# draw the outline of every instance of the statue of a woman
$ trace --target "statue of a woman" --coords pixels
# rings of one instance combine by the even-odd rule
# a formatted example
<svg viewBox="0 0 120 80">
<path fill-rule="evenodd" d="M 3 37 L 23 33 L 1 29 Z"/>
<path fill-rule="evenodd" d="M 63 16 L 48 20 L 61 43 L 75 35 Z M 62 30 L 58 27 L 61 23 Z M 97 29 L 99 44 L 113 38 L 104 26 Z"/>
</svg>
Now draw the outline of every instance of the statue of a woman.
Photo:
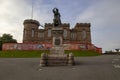
<svg viewBox="0 0 120 80">
<path fill-rule="evenodd" d="M 54 16 L 53 23 L 55 27 L 60 25 L 61 23 L 60 14 L 58 9 L 56 8 L 53 9 Z"/>
</svg>

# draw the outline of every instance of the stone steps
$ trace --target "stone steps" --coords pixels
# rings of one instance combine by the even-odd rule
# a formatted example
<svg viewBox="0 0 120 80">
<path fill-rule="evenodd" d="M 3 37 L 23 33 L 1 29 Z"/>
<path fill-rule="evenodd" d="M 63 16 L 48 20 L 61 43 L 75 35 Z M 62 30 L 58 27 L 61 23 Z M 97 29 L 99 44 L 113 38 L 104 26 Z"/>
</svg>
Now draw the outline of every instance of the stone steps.
<svg viewBox="0 0 120 80">
<path fill-rule="evenodd" d="M 46 63 L 47 61 L 47 66 L 60 66 L 67 65 L 68 60 L 66 55 L 61 55 L 57 56 L 53 55 L 55 56 L 48 56 L 47 60 Z"/>
<path fill-rule="evenodd" d="M 41 56 L 40 65 L 41 67 L 48 66 L 64 66 L 71 65 L 69 66 L 74 65 L 74 57 L 72 53 L 68 54 L 70 55 L 63 54 L 59 55 L 61 54 L 50 54 L 48 55 L 44 53 L 42 53 Z"/>
</svg>

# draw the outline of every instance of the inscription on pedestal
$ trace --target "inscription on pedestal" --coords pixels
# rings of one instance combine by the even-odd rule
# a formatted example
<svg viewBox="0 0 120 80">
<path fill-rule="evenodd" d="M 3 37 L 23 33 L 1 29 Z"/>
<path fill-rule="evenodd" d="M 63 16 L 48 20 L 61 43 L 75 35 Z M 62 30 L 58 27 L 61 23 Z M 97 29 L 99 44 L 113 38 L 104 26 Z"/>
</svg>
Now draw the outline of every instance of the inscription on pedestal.
<svg viewBox="0 0 120 80">
<path fill-rule="evenodd" d="M 60 39 L 55 39 L 55 45 L 60 45 Z"/>
<path fill-rule="evenodd" d="M 62 37 L 53 37 L 53 46 L 57 46 L 57 47 L 62 45 Z"/>
</svg>

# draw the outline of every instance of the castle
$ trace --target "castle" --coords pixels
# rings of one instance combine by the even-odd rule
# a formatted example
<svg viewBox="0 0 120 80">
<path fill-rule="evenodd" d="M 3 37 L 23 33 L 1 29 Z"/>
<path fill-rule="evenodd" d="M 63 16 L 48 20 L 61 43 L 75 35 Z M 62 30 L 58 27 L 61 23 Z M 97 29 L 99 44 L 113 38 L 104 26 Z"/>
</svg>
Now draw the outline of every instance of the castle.
<svg viewBox="0 0 120 80">
<path fill-rule="evenodd" d="M 51 23 L 45 23 L 45 25 L 44 29 L 39 29 L 39 25 L 40 25 L 38 21 L 30 19 L 31 20 L 25 20 L 23 24 L 24 24 L 23 40 L 23 43 L 47 43 L 52 44 L 53 40 L 53 32 L 52 34 L 53 24 Z M 76 43 L 81 44 L 79 43 L 86 44 L 91 44 L 91 36 L 90 25 L 91 27 L 90 23 L 77 23 L 73 29 L 70 29 L 70 24 L 68 23 L 62 23 L 60 26 L 63 30 L 62 43 L 65 44 L 72 43 Z"/>
<path fill-rule="evenodd" d="M 55 15 L 55 12 L 54 15 L 53 23 L 45 23 L 44 27 L 41 29 L 39 28 L 40 24 L 39 21 L 31 19 L 28 19 L 24 20 L 23 25 L 24 25 L 23 34 L 23 43 L 7 43 L 3 44 L 3 45 L 2 49 L 5 50 L 46 50 L 51 49 L 51 48 L 54 44 L 58 45 L 56 44 L 62 44 L 62 46 L 63 46 L 65 50 L 90 50 L 95 51 L 101 53 L 102 53 L 102 48 L 96 47 L 96 46 L 92 44 L 91 39 L 91 28 L 90 30 L 91 24 L 89 23 L 76 23 L 76 24 L 71 30 L 70 25 L 69 23 L 61 23 L 60 16 L 60 14 Z M 61 33 L 62 30 L 62 35 L 58 40 L 56 35 L 56 39 L 52 36 L 55 34 L 57 34 Z M 60 31 L 59 31 L 56 33 L 55 33 L 53 29 L 55 28 L 56 25 Z"/>
</svg>

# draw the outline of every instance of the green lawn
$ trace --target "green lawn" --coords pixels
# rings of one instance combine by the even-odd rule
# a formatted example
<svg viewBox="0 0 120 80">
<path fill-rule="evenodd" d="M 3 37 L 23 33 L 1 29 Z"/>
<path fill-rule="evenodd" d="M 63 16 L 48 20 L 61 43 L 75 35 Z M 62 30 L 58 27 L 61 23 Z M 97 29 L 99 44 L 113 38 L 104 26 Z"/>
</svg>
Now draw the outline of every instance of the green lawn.
<svg viewBox="0 0 120 80">
<path fill-rule="evenodd" d="M 65 52 L 65 53 L 69 53 L 72 52 L 73 53 L 75 57 L 77 57 L 82 56 L 80 57 L 84 56 L 82 57 L 87 56 L 97 56 L 102 55 L 100 53 L 93 51 L 85 51 L 73 50 L 68 51 L 70 50 L 66 51 Z"/>
<path fill-rule="evenodd" d="M 40 50 L 38 51 L 0 51 L 0 58 L 39 58 L 41 55 L 41 53 L 49 53 L 49 51 L 45 50 Z M 75 50 L 71 50 L 69 51 L 65 51 L 66 55 L 67 54 L 71 52 L 73 53 L 75 57 L 84 56 L 97 56 L 101 54 L 93 51 L 79 51 Z"/>
</svg>

